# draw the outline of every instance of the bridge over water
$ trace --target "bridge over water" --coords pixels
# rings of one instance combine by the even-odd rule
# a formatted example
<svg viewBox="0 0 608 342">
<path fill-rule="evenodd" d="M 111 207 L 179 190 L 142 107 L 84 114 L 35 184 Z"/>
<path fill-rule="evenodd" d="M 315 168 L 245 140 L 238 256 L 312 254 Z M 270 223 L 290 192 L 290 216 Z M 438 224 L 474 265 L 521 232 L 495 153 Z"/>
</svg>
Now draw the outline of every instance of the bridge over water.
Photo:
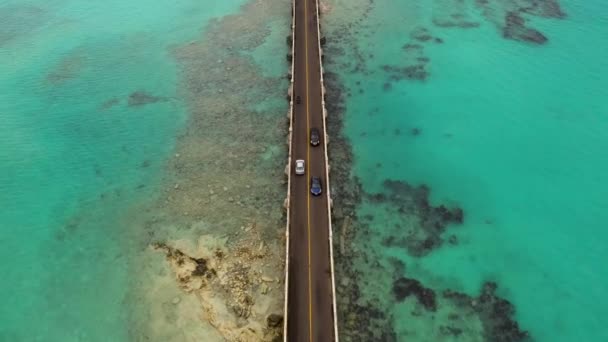
<svg viewBox="0 0 608 342">
<path fill-rule="evenodd" d="M 321 40 L 319 24 L 319 7 L 318 0 L 292 0 L 292 11 L 291 60 L 290 111 L 289 158 L 286 171 L 288 175 L 288 193 L 286 201 L 287 212 L 287 254 L 286 261 L 284 342 L 338 341 L 332 241 L 331 206 L 328 159 L 327 154 L 326 112 L 324 100 L 325 92 L 323 78 Z M 321 178 L 323 193 L 319 196 L 313 196 L 310 191 L 312 176 Z M 317 128 L 320 133 L 320 144 L 316 146 L 310 144 L 310 128 Z M 303 175 L 295 175 L 295 161 L 299 159 L 305 160 L 305 171 Z"/>
</svg>

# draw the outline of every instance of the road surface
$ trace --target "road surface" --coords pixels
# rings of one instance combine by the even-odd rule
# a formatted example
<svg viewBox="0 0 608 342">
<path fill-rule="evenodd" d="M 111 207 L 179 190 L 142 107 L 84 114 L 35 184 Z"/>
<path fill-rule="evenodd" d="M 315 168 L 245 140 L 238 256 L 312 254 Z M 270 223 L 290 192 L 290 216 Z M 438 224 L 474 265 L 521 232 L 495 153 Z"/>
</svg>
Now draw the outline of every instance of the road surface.
<svg viewBox="0 0 608 342">
<path fill-rule="evenodd" d="M 294 81 L 293 94 L 294 98 L 292 148 L 290 215 L 290 249 L 289 266 L 287 340 L 291 342 L 334 341 L 334 329 L 332 301 L 332 289 L 330 268 L 328 203 L 325 174 L 326 174 L 322 100 L 316 6 L 315 0 L 295 0 L 294 57 Z M 313 196 L 310 192 L 310 176 L 321 177 L 324 192 L 320 196 Z M 311 146 L 309 135 L 312 127 L 320 130 L 321 142 L 318 146 Z M 304 159 L 306 163 L 306 175 L 295 175 L 295 163 L 296 159 Z M 298 105 L 295 99 L 297 95 L 301 100 Z"/>
</svg>

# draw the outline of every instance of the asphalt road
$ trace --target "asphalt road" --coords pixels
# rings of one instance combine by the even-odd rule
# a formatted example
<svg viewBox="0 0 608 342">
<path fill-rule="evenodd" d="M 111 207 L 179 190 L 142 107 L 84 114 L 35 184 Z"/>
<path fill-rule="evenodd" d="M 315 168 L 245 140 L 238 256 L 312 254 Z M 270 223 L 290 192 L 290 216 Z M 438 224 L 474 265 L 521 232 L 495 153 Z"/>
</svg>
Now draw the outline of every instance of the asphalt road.
<svg viewBox="0 0 608 342">
<path fill-rule="evenodd" d="M 287 337 L 289 342 L 334 341 L 332 300 L 329 245 L 328 202 L 325 178 L 325 151 L 319 57 L 316 7 L 315 0 L 295 0 L 294 63 L 294 86 L 293 90 L 294 102 L 292 148 L 290 215 L 290 240 Z M 323 192 L 321 196 L 313 196 L 310 192 L 310 179 L 312 175 L 322 178 Z M 321 143 L 317 146 L 311 146 L 309 135 L 312 127 L 319 129 L 321 136 Z M 295 159 L 303 159 L 306 163 L 306 175 L 295 175 Z M 296 95 L 301 97 L 300 105 L 295 102 Z"/>
</svg>

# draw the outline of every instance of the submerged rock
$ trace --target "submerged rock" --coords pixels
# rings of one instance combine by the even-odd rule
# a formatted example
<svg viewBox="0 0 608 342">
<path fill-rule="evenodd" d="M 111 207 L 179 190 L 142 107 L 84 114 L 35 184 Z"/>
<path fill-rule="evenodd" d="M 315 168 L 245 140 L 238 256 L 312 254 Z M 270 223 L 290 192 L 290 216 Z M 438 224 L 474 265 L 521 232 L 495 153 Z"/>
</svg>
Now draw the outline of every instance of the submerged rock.
<svg viewBox="0 0 608 342">
<path fill-rule="evenodd" d="M 156 249 L 164 251 L 165 254 L 168 260 L 174 264 L 179 269 L 178 274 L 178 278 L 184 282 L 189 282 L 192 278 L 190 277 L 204 277 L 208 279 L 216 275 L 216 271 L 208 265 L 208 260 L 201 258 L 194 258 L 187 255 L 179 249 L 163 243 L 157 243 L 152 246 Z"/>
<path fill-rule="evenodd" d="M 202 258 L 196 258 L 198 259 L 193 258 L 193 260 L 196 264 L 196 268 L 195 269 L 192 273 L 192 275 L 197 276 L 209 276 L 214 272 L 213 270 L 208 268 L 207 264 L 207 260 L 206 260 Z"/>
<path fill-rule="evenodd" d="M 266 320 L 267 324 L 268 327 L 273 328 L 279 327 L 283 322 L 283 316 L 279 314 L 274 313 L 269 315 L 268 315 Z"/>
</svg>

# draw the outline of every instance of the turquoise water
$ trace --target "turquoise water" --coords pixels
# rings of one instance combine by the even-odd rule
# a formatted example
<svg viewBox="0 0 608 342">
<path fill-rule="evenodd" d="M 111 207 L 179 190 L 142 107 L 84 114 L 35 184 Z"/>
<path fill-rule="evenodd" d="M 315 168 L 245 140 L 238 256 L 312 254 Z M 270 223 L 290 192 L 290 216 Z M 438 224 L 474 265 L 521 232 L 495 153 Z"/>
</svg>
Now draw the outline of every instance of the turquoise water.
<svg viewBox="0 0 608 342">
<path fill-rule="evenodd" d="M 138 241 L 126 240 L 128 228 L 120 218 L 134 205 L 154 195 L 158 189 L 165 160 L 172 151 L 177 133 L 188 117 L 184 102 L 178 91 L 179 75 L 172 51 L 175 46 L 199 37 L 209 19 L 236 12 L 244 0 L 223 1 L 211 4 L 189 0 L 151 2 L 133 1 L 15 1 L 1 0 L 0 8 L 0 208 L 1 273 L 4 279 L 0 287 L 3 303 L 0 312 L 0 341 L 123 341 L 129 339 L 129 320 L 135 317 L 128 306 L 129 272 L 128 263 Z"/>
<path fill-rule="evenodd" d="M 566 18 L 556 19 L 527 16 L 528 23 L 550 39 L 541 46 L 501 38 L 500 15 L 483 16 L 472 2 L 432 2 L 375 0 L 363 20 L 350 28 L 363 34 L 351 40 L 341 37 L 330 42 L 346 51 L 344 57 L 329 56 L 328 70 L 338 73 L 352 95 L 346 99 L 345 132 L 355 152 L 353 174 L 362 179 L 365 192 L 382 192 L 384 179 L 429 185 L 432 203 L 461 207 L 465 213 L 464 224 L 448 226 L 443 238 L 454 235 L 458 244 L 445 243 L 422 257 L 412 257 L 402 248 L 384 246 L 383 237 L 400 233 L 389 228 L 398 219 L 383 206 L 365 201 L 358 206 L 358 213 L 375 215 L 371 230 L 378 238 L 353 240 L 353 249 L 372 248 L 370 255 L 384 265 L 394 257 L 405 262 L 407 275 L 438 291 L 449 288 L 475 296 L 484 281 L 496 281 L 500 296 L 514 303 L 516 321 L 538 341 L 607 341 L 605 296 L 607 280 L 601 264 L 608 256 L 604 223 L 608 218 L 607 186 L 602 181 L 608 170 L 607 104 L 608 86 L 608 8 L 602 1 L 561 1 Z M 198 38 L 209 19 L 237 11 L 243 0 L 208 4 L 193 1 L 157 2 L 12 1 L 0 0 L 0 241 L 2 245 L 0 331 L 1 341 L 124 341 L 137 334 L 127 324 L 141 317 L 132 310 L 130 260 L 143 241 L 132 240 L 123 216 L 133 207 L 157 194 L 165 161 L 173 150 L 177 133 L 188 117 L 172 48 Z M 432 315 L 412 315 L 410 302 L 395 303 L 390 296 L 391 273 L 382 278 L 362 272 L 362 289 L 379 291 L 365 295 L 382 297 L 383 310 L 391 314 L 398 341 L 453 340 L 423 332 L 440 330 Z M 342 23 L 352 21 L 370 1 L 331 1 L 331 12 L 323 19 L 329 36 Z M 285 49 L 282 30 L 274 28 L 262 47 L 250 54 L 269 78 L 281 75 L 282 66 L 265 63 L 264 49 L 275 55 Z M 426 80 L 394 79 L 384 66 L 402 67 L 417 63 L 415 58 L 428 58 Z M 443 42 L 424 42 L 422 51 L 403 50 L 411 33 L 422 26 Z M 480 25 L 469 29 L 435 27 L 433 19 L 444 19 L 455 12 Z M 277 97 L 252 106 L 259 111 L 277 107 L 285 100 Z M 363 60 L 364 74 L 341 63 Z M 459 340 L 480 340 L 468 331 Z M 489 4 L 500 14 L 503 5 Z"/>
<path fill-rule="evenodd" d="M 345 55 L 331 59 L 326 69 L 338 73 L 350 95 L 345 102 L 344 132 L 352 144 L 354 156 L 354 174 L 360 178 L 366 192 L 380 192 L 385 179 L 401 180 L 416 185 L 426 184 L 431 190 L 431 203 L 458 206 L 465 211 L 464 224 L 447 226 L 444 239 L 453 234 L 459 243 L 453 245 L 446 243 L 422 257 L 414 257 L 398 247 L 386 248 L 379 238 L 372 243 L 364 239 L 352 243 L 357 249 L 374 248 L 372 255 L 382 259 L 397 258 L 405 262 L 407 275 L 439 291 L 449 288 L 475 296 L 484 281 L 495 281 L 499 287 L 498 294 L 516 306 L 515 320 L 537 341 L 608 341 L 606 296 L 608 279 L 604 264 L 608 258 L 606 222 L 608 218 L 608 186 L 604 177 L 608 172 L 608 114 L 608 7 L 604 1 L 560 1 L 566 17 L 561 19 L 526 16 L 528 23 L 548 37 L 548 43 L 541 45 L 504 39 L 493 20 L 484 17 L 474 3 L 437 1 L 431 4 L 406 1 L 375 0 L 370 13 L 351 29 L 360 35 L 349 40 L 340 36 L 328 45 L 343 49 Z M 418 341 L 443 339 L 421 335 L 407 339 L 404 331 L 427 324 L 410 315 L 405 304 L 392 304 L 385 310 L 393 312 L 398 340 Z M 389 228 L 396 219 L 395 214 L 385 213 L 383 206 L 365 202 L 358 207 L 360 215 L 371 213 L 376 216 L 370 231 L 379 236 L 406 234 Z M 418 57 L 428 58 L 426 80 L 406 79 L 390 81 L 390 73 L 382 71 L 384 65 L 406 66 Z M 338 27 L 349 20 L 342 11 L 362 9 L 370 3 L 363 1 L 347 4 L 331 0 L 332 9 L 326 17 L 328 37 L 339 32 Z M 475 28 L 440 28 L 431 21 L 457 12 L 480 26 Z M 427 28 L 430 35 L 442 40 L 421 43 L 421 50 L 403 50 L 404 44 L 411 43 L 410 34 L 420 27 Z M 364 72 L 353 72 L 352 61 L 356 59 L 363 55 Z M 502 7 L 490 0 L 490 6 L 498 12 Z M 376 293 L 388 298 L 391 293 Z M 362 276 L 364 282 L 374 281 Z"/>
</svg>

